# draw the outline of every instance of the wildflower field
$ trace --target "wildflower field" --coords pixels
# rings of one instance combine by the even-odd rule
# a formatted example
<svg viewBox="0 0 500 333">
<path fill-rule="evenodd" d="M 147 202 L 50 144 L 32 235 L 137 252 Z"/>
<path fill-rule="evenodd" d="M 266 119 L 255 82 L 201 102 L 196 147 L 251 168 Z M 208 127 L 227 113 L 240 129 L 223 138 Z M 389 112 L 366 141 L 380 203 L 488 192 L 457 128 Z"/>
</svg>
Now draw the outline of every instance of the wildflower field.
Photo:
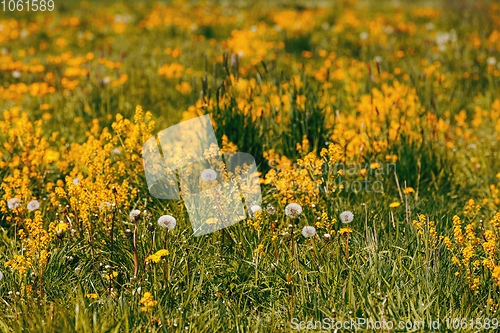
<svg viewBox="0 0 500 333">
<path fill-rule="evenodd" d="M 422 332 L 433 331 L 494 332 L 500 328 L 500 7 L 497 1 L 371 1 L 287 2 L 247 1 L 227 2 L 165 1 L 112 2 L 38 1 L 38 11 L 30 1 L 0 1 L 0 319 L 0 332 L 285 332 L 293 330 Z M 183 199 L 163 200 L 151 196 L 144 169 L 143 144 L 165 128 L 208 114 L 221 151 L 251 153 L 258 169 L 262 202 L 246 202 L 246 219 L 229 227 L 196 237 Z M 217 176 L 207 169 L 198 178 L 211 182 Z M 220 209 L 207 205 L 206 212 Z"/>
</svg>

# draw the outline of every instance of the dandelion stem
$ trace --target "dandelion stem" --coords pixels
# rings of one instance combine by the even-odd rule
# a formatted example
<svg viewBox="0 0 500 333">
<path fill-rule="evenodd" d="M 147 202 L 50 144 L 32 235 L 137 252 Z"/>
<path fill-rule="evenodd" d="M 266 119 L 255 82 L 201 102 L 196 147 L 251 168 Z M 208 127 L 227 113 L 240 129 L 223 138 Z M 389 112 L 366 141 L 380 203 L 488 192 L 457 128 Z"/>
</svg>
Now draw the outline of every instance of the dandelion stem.
<svg viewBox="0 0 500 333">
<path fill-rule="evenodd" d="M 137 223 L 136 223 L 134 228 L 133 237 L 133 241 L 134 259 L 134 278 L 136 278 L 138 273 L 139 265 L 137 251 L 136 237 L 137 235 Z"/>
</svg>

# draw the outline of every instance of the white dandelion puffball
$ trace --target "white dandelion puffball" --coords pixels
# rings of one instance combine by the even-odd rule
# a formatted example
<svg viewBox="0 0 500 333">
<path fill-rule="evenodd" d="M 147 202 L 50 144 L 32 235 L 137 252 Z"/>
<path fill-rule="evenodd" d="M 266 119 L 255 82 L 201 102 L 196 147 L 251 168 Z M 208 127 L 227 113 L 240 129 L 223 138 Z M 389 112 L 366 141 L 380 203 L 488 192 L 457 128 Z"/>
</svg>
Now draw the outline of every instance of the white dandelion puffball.
<svg viewBox="0 0 500 333">
<path fill-rule="evenodd" d="M 21 206 L 21 200 L 17 198 L 13 198 L 8 201 L 8 208 L 12 210 L 17 208 Z"/>
<path fill-rule="evenodd" d="M 343 223 L 349 223 L 353 221 L 354 217 L 353 213 L 350 211 L 345 211 L 340 214 L 340 218 Z"/>
<path fill-rule="evenodd" d="M 28 210 L 33 211 L 37 210 L 40 206 L 39 202 L 37 200 L 33 200 L 31 201 L 27 204 L 27 206 Z"/>
<path fill-rule="evenodd" d="M 173 216 L 169 215 L 162 215 L 158 220 L 158 225 L 163 228 L 170 230 L 174 229 L 176 225 L 176 220 Z"/>
<path fill-rule="evenodd" d="M 285 208 L 285 213 L 288 217 L 293 218 L 295 218 L 299 216 L 302 212 L 302 208 L 299 204 L 295 203 L 289 203 Z"/>
<path fill-rule="evenodd" d="M 140 216 L 141 212 L 140 210 L 132 210 L 130 213 L 130 218 L 133 222 L 134 221 Z"/>
<path fill-rule="evenodd" d="M 267 214 L 274 215 L 276 212 L 276 208 L 272 205 L 270 204 L 269 203 L 266 209 L 266 211 L 269 213 Z"/>
<path fill-rule="evenodd" d="M 325 233 L 324 236 L 325 241 L 329 241 L 331 239 L 331 235 L 329 233 Z"/>
<path fill-rule="evenodd" d="M 110 202 L 102 202 L 100 206 L 100 208 L 101 210 L 106 209 L 110 209 L 112 205 Z"/>
<path fill-rule="evenodd" d="M 302 235 L 307 238 L 314 236 L 316 233 L 316 229 L 314 227 L 310 226 L 304 226 L 303 230 L 302 231 Z"/>
<path fill-rule="evenodd" d="M 80 178 L 77 177 L 73 179 L 73 183 L 76 187 L 80 181 Z"/>
<path fill-rule="evenodd" d="M 260 211 L 262 214 L 262 208 L 260 206 L 256 205 L 252 206 L 251 205 L 249 212 L 251 216 L 254 216 L 257 211 Z"/>
<path fill-rule="evenodd" d="M 203 181 L 207 182 L 214 181 L 217 177 L 217 173 L 212 169 L 206 169 L 201 173 L 201 177 Z"/>
</svg>

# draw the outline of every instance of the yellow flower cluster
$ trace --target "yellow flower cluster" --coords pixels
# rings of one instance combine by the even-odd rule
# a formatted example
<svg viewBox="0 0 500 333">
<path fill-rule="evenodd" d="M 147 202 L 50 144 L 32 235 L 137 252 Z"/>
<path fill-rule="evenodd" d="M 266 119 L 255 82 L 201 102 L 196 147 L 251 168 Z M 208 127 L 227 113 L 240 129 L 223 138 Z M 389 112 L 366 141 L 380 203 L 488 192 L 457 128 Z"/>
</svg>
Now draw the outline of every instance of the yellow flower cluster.
<svg viewBox="0 0 500 333">
<path fill-rule="evenodd" d="M 340 147 L 334 144 L 330 144 L 328 148 L 323 148 L 319 155 L 315 152 L 309 152 L 309 142 L 305 136 L 302 143 L 297 145 L 297 150 L 303 157 L 298 159 L 296 164 L 292 164 L 287 158 L 276 153 L 272 150 L 264 153 L 264 156 L 273 168 L 265 176 L 264 184 L 269 184 L 274 188 L 275 194 L 279 196 L 282 203 L 288 203 L 293 202 L 303 205 L 317 204 L 320 200 L 320 193 L 330 194 L 341 191 L 341 188 L 335 187 L 334 183 L 338 176 L 335 169 L 335 164 L 342 160 L 342 153 Z"/>
<path fill-rule="evenodd" d="M 259 211 L 254 212 L 254 217 L 247 220 L 247 225 L 251 227 L 256 231 L 260 233 L 260 232 L 262 229 L 262 224 L 264 219 L 263 216 L 262 212 L 258 210 Z"/>
<path fill-rule="evenodd" d="M 464 231 L 460 217 L 456 215 L 453 218 L 453 231 L 454 235 L 453 240 L 447 237 L 442 237 L 444 243 L 453 256 L 452 259 L 453 264 L 459 269 L 455 274 L 460 277 L 463 273 L 471 290 L 477 292 L 482 284 L 488 284 L 488 280 L 482 281 L 482 277 L 488 276 L 481 273 L 482 267 L 486 270 L 491 272 L 491 276 L 493 280 L 500 284 L 500 266 L 497 266 L 498 258 L 498 250 L 499 246 L 496 234 L 499 230 L 500 224 L 500 213 L 496 213 L 490 223 L 492 230 L 485 230 L 480 235 L 480 229 L 474 229 L 475 219 L 482 206 L 477 204 L 472 199 L 467 202 L 464 212 L 464 214 L 469 222 L 466 226 Z M 485 240 L 481 242 L 481 236 Z"/>
<path fill-rule="evenodd" d="M 49 248 L 54 238 L 55 225 L 51 222 L 47 230 L 44 230 L 42 214 L 38 209 L 34 214 L 35 214 L 34 218 L 28 218 L 24 220 L 25 229 L 19 230 L 19 237 L 25 250 L 23 255 L 15 255 L 13 260 L 9 260 L 4 265 L 18 271 L 22 275 L 26 274 L 27 269 L 31 268 L 35 264 L 37 269 L 43 270 L 50 256 Z"/>
<path fill-rule="evenodd" d="M 142 311 L 146 311 L 150 310 L 157 305 L 157 301 L 154 300 L 152 294 L 149 292 L 145 292 L 143 296 L 140 300 L 140 303 L 144 305 L 141 309 Z"/>
<path fill-rule="evenodd" d="M 150 255 L 146 258 L 146 261 L 151 261 L 155 263 L 157 263 L 161 261 L 163 257 L 167 256 L 169 253 L 169 251 L 165 249 L 161 249 L 155 253 Z"/>
<path fill-rule="evenodd" d="M 418 220 L 413 220 L 413 225 L 416 227 L 418 234 L 424 237 L 424 241 L 429 242 L 429 244 L 433 247 L 435 247 L 437 242 L 438 238 L 434 221 L 429 220 L 423 213 L 418 216 Z"/>
</svg>

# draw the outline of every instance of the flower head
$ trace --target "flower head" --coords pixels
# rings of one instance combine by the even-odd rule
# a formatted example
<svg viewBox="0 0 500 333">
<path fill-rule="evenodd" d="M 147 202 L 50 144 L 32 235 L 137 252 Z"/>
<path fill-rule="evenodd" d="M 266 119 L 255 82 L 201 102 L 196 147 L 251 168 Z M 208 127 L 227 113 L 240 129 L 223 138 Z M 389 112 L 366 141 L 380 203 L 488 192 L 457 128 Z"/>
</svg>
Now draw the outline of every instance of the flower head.
<svg viewBox="0 0 500 333">
<path fill-rule="evenodd" d="M 404 190 L 402 191 L 406 194 L 412 193 L 415 193 L 415 191 L 412 187 L 408 187 Z"/>
<path fill-rule="evenodd" d="M 100 210 L 110 209 L 112 206 L 113 205 L 109 202 L 102 202 L 100 206 Z"/>
<path fill-rule="evenodd" d="M 55 231 L 56 236 L 59 236 L 57 237 L 61 238 L 63 237 L 65 233 L 68 228 L 68 224 L 67 224 L 63 222 L 59 222 L 56 226 Z"/>
<path fill-rule="evenodd" d="M 273 205 L 269 204 L 268 203 L 266 210 L 268 214 L 273 215 L 276 213 L 276 209 Z"/>
<path fill-rule="evenodd" d="M 201 173 L 201 177 L 203 181 L 207 182 L 214 181 L 217 177 L 217 173 L 212 169 L 206 169 Z"/>
<path fill-rule="evenodd" d="M 21 203 L 21 200 L 17 198 L 13 198 L 8 201 L 8 208 L 12 210 L 17 208 L 20 207 Z"/>
<path fill-rule="evenodd" d="M 146 261 L 152 261 L 155 263 L 157 263 L 161 261 L 163 257 L 167 256 L 169 253 L 169 251 L 165 249 L 162 249 L 151 255 L 146 258 Z"/>
<path fill-rule="evenodd" d="M 316 229 L 314 227 L 310 226 L 304 226 L 303 230 L 302 231 L 303 236 L 307 238 L 314 236 L 316 233 Z"/>
<path fill-rule="evenodd" d="M 130 213 L 130 218 L 132 221 L 136 221 L 139 217 L 141 213 L 141 211 L 139 210 L 132 210 Z"/>
<path fill-rule="evenodd" d="M 390 204 L 389 207 L 391 208 L 395 208 L 400 206 L 400 203 L 398 202 L 394 202 Z"/>
<path fill-rule="evenodd" d="M 146 311 L 148 310 L 148 307 L 153 307 L 157 305 L 157 301 L 154 300 L 152 294 L 149 292 L 145 292 L 143 297 L 141 298 L 140 303 L 144 305 L 142 308 L 141 306 L 141 310 Z"/>
<path fill-rule="evenodd" d="M 28 210 L 33 211 L 37 210 L 40 206 L 39 202 L 37 200 L 33 200 L 31 201 L 27 204 L 27 206 Z"/>
<path fill-rule="evenodd" d="M 170 230 L 174 229 L 176 225 L 176 220 L 173 216 L 169 215 L 162 215 L 158 220 L 158 225 L 163 228 Z"/>
<path fill-rule="evenodd" d="M 250 207 L 249 212 L 250 216 L 255 216 L 255 213 L 258 211 L 262 213 L 262 208 L 260 206 L 256 205 Z"/>
<path fill-rule="evenodd" d="M 285 208 L 285 213 L 288 217 L 293 218 L 295 218 L 299 216 L 302 212 L 302 208 L 299 204 L 295 203 L 289 203 Z"/>
<path fill-rule="evenodd" d="M 354 217 L 353 213 L 350 211 L 345 211 L 340 214 L 340 218 L 343 223 L 349 223 L 353 221 Z"/>
<path fill-rule="evenodd" d="M 352 229 L 350 228 L 342 228 L 337 232 L 342 236 L 346 234 L 348 234 L 352 232 Z"/>
</svg>

